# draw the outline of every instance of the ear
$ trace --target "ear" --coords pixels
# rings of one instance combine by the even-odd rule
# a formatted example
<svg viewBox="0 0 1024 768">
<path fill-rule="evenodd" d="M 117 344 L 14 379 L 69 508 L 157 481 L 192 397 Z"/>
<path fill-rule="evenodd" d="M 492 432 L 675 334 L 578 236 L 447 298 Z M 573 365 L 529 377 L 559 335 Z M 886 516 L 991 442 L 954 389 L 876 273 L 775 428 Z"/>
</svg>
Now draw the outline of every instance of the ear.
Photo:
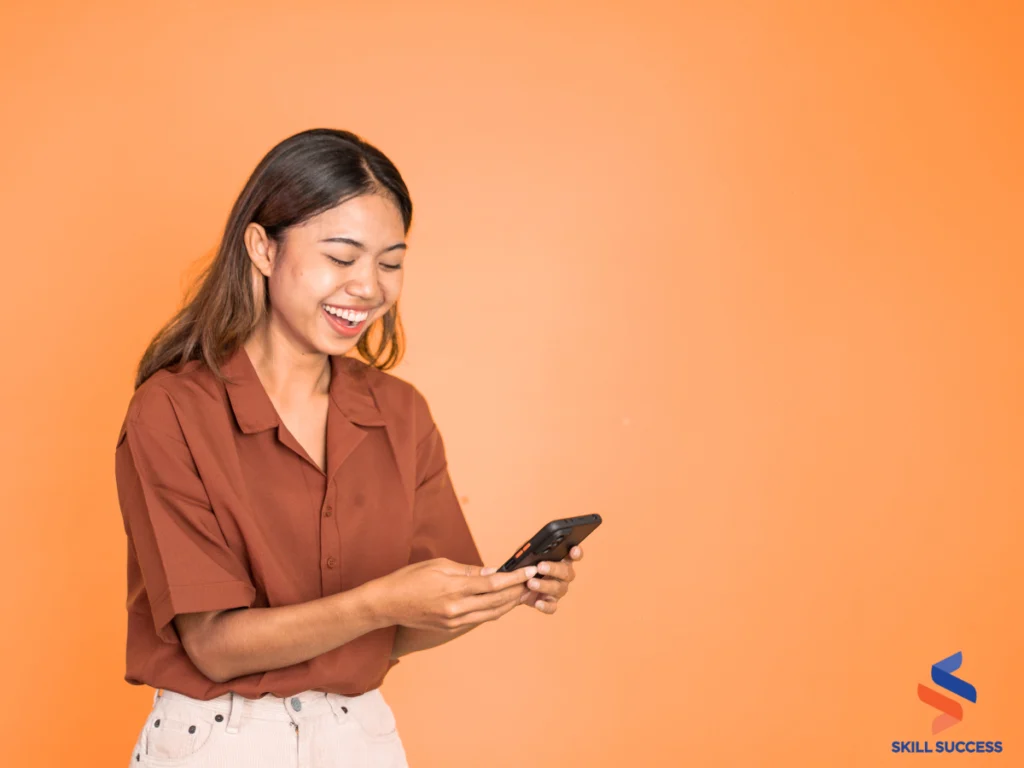
<svg viewBox="0 0 1024 768">
<path fill-rule="evenodd" d="M 243 235 L 243 239 L 248 255 L 254 266 L 263 276 L 269 277 L 273 270 L 277 253 L 277 243 L 267 235 L 263 227 L 252 221 L 246 228 Z"/>
</svg>

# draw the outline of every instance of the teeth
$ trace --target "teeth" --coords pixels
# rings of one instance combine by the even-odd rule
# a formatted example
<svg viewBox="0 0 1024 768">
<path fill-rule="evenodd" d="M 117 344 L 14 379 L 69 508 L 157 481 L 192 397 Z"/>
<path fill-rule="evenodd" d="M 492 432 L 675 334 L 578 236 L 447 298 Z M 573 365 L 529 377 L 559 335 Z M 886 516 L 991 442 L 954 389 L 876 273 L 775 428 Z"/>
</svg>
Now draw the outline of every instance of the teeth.
<svg viewBox="0 0 1024 768">
<path fill-rule="evenodd" d="M 368 312 L 362 311 L 357 311 L 346 309 L 339 309 L 325 305 L 326 311 L 333 315 L 347 320 L 351 322 L 356 323 L 363 321 L 368 317 Z"/>
</svg>

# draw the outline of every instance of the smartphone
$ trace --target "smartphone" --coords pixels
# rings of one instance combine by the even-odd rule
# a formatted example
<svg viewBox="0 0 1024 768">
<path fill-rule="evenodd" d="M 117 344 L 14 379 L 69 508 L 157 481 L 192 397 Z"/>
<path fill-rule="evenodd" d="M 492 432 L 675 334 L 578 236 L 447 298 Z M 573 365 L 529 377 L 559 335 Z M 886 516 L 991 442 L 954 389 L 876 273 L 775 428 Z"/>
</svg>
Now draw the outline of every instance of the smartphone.
<svg viewBox="0 0 1024 768">
<path fill-rule="evenodd" d="M 579 544 L 602 523 L 602 518 L 597 513 L 584 516 L 554 520 L 541 529 L 499 568 L 499 572 L 508 572 L 544 561 L 559 561 L 567 558 L 572 548 Z"/>
</svg>

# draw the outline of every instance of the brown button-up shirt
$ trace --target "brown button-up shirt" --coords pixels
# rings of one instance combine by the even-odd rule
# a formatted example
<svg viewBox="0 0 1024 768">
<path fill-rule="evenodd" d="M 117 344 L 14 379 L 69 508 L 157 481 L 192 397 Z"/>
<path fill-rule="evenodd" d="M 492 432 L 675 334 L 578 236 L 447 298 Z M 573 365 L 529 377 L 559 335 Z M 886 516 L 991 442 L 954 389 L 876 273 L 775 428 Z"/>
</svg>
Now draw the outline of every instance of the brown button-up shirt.
<svg viewBox="0 0 1024 768">
<path fill-rule="evenodd" d="M 251 698 L 268 693 L 284 697 L 309 689 L 355 696 L 379 686 L 390 667 L 395 627 L 374 631 L 306 662 L 217 684 L 198 671 L 185 652 L 172 623 L 175 614 L 245 607 L 270 607 L 301 603 L 356 587 L 412 563 L 436 557 L 483 565 L 449 478 L 442 440 L 424 398 L 412 385 L 349 357 L 332 357 L 327 434 L 327 470 L 322 471 L 282 423 L 244 348 L 239 348 L 221 368 L 231 381 L 222 384 L 203 363 L 190 362 L 177 371 L 159 370 L 134 393 L 116 445 L 116 483 L 128 544 L 128 616 L 126 680 L 207 700 L 230 690 Z"/>
</svg>

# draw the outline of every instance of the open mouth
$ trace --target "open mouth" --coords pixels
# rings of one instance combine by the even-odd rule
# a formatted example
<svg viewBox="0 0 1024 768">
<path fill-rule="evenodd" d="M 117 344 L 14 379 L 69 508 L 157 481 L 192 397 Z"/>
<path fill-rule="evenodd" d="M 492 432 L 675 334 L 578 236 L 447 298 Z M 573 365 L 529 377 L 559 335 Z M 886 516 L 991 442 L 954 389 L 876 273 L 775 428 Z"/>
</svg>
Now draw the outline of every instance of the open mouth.
<svg viewBox="0 0 1024 768">
<path fill-rule="evenodd" d="M 353 335 L 360 332 L 369 317 L 370 312 L 366 310 L 359 310 L 323 305 L 325 316 L 332 327 L 343 335 Z"/>
</svg>

